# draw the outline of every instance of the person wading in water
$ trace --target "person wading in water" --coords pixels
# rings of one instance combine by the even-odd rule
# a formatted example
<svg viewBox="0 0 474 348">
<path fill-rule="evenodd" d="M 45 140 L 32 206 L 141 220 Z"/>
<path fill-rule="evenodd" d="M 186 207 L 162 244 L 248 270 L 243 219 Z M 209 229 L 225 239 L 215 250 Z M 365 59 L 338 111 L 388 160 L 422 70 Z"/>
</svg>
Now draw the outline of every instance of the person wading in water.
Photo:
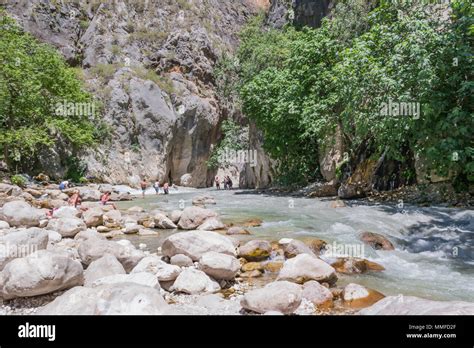
<svg viewBox="0 0 474 348">
<path fill-rule="evenodd" d="M 145 197 L 145 193 L 148 185 L 146 179 L 143 179 L 140 184 L 142 191 L 142 195 L 143 199 Z"/>
</svg>

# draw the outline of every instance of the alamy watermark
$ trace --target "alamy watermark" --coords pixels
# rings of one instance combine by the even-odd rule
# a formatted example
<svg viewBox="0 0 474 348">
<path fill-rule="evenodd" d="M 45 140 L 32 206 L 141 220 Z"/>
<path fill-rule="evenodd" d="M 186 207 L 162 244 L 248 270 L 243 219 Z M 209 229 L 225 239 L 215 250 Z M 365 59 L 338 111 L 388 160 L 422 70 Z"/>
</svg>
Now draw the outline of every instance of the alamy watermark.
<svg viewBox="0 0 474 348">
<path fill-rule="evenodd" d="M 340 244 L 335 241 L 331 244 L 326 244 L 325 249 L 324 256 L 329 257 L 336 257 L 334 258 L 342 257 L 365 258 L 365 248 L 364 244 L 359 243 L 355 244 Z"/>
<path fill-rule="evenodd" d="M 218 162 L 221 164 L 227 163 L 236 164 L 244 164 L 248 163 L 251 167 L 255 167 L 257 164 L 257 150 L 235 150 L 226 148 L 218 155 Z"/>
<path fill-rule="evenodd" d="M 37 245 L 29 244 L 11 244 L 7 242 L 8 243 L 2 244 L 0 246 L 0 258 L 20 258 L 25 257 L 39 250 Z"/>
<path fill-rule="evenodd" d="M 419 119 L 421 112 L 421 107 L 419 102 L 403 102 L 395 101 L 389 98 L 388 103 L 383 102 L 380 107 L 379 112 L 380 116 L 391 116 L 395 117 L 404 116 L 411 116 L 415 119 Z"/>
<path fill-rule="evenodd" d="M 95 116 L 95 103 L 91 102 L 68 102 L 66 99 L 61 102 L 57 102 L 54 106 L 54 114 L 60 116 Z"/>
</svg>

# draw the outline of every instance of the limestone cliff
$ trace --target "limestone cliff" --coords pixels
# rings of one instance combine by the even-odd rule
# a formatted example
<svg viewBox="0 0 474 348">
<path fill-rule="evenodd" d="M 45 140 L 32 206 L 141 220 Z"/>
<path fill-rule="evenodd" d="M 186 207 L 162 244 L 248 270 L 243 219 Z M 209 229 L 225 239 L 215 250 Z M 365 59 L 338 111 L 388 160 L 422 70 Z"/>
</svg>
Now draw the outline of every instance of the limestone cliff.
<svg viewBox="0 0 474 348">
<path fill-rule="evenodd" d="M 81 157 L 87 165 L 87 174 L 105 182 L 137 185 L 141 177 L 180 184 L 184 174 L 187 186 L 202 187 L 210 185 L 215 172 L 206 166 L 211 147 L 219 141 L 222 118 L 233 117 L 217 97 L 213 68 L 221 53 L 235 50 L 238 43 L 237 33 L 248 18 L 269 5 L 268 0 L 128 0 L 99 1 L 35 0 L 30 1 L 10 0 L 2 5 L 25 29 L 41 40 L 56 46 L 70 64 L 78 68 L 88 88 L 104 105 L 103 117 L 110 129 L 110 137 L 102 142 L 98 149 L 85 152 Z M 42 170 L 56 178 L 64 175 L 65 167 L 61 164 L 68 153 L 68 149 L 55 149 L 42 156 Z M 248 183 L 259 187 L 258 179 L 266 175 L 255 175 L 250 168 Z"/>
</svg>

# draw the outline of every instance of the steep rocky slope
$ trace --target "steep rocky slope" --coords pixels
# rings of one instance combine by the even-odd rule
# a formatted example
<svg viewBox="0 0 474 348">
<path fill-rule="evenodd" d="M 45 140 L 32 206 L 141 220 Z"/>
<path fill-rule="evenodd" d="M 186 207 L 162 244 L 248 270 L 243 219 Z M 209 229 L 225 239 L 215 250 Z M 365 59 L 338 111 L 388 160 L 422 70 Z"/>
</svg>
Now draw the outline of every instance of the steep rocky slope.
<svg viewBox="0 0 474 348">
<path fill-rule="evenodd" d="M 80 0 L 76 1 L 58 0 L 54 1 L 34 0 L 30 1 L 8 1 L 3 6 L 24 28 L 38 38 L 57 47 L 70 64 L 77 67 L 89 90 L 102 101 L 104 118 L 110 129 L 110 137 L 103 140 L 99 148 L 85 153 L 81 156 L 87 165 L 87 174 L 101 181 L 137 185 L 142 177 L 180 184 L 185 174 L 185 185 L 201 187 L 210 185 L 215 172 L 207 167 L 211 146 L 219 142 L 221 121 L 227 117 L 233 117 L 232 112 L 219 100 L 213 75 L 213 68 L 221 53 L 235 50 L 238 42 L 237 33 L 248 18 L 269 5 L 267 0 L 220 1 L 216 0 L 180 0 L 132 1 L 118 0 L 107 2 Z M 61 177 L 65 170 L 64 162 L 69 154 L 68 149 L 55 149 L 43 156 L 41 169 L 56 177 Z M 265 154 L 260 151 L 262 164 L 255 168 L 243 168 L 246 186 L 264 186 L 271 180 L 262 172 L 267 162 Z M 257 139 L 256 131 L 252 138 Z"/>
</svg>

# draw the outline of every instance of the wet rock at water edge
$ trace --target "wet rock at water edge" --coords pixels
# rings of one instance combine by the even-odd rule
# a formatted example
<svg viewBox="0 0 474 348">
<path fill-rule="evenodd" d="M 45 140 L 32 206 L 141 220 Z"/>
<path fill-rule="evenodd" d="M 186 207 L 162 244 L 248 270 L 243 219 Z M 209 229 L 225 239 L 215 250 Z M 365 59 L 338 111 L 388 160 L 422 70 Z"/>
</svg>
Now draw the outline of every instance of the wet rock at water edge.
<svg viewBox="0 0 474 348">
<path fill-rule="evenodd" d="M 283 248 L 284 252 L 284 256 L 287 258 L 292 258 L 296 256 L 296 255 L 303 254 L 303 253 L 315 256 L 315 255 L 311 248 L 308 246 L 303 242 L 299 240 L 294 239 L 284 238 L 279 241 L 279 245 Z"/>
<path fill-rule="evenodd" d="M 318 309 L 323 310 L 327 310 L 333 307 L 333 295 L 331 291 L 327 288 L 316 281 L 307 281 L 303 286 L 303 290 L 302 297 L 312 302 Z"/>
<path fill-rule="evenodd" d="M 189 257 L 194 261 L 198 261 L 205 252 L 213 251 L 229 255 L 236 256 L 236 252 L 235 247 L 230 238 L 227 237 L 215 232 L 209 231 L 191 231 L 187 232 L 182 232 L 171 235 L 162 244 L 162 254 L 169 257 L 179 254 L 183 254 Z"/>
<path fill-rule="evenodd" d="M 365 259 L 355 258 L 340 258 L 330 265 L 335 268 L 337 272 L 341 273 L 350 274 L 355 274 L 364 273 L 370 271 L 382 271 L 386 269 L 377 263 Z"/>
<path fill-rule="evenodd" d="M 236 226 L 232 227 L 230 227 L 226 232 L 227 235 L 250 235 L 251 233 L 247 230 L 242 227 Z"/>
<path fill-rule="evenodd" d="M 193 206 L 195 207 L 188 207 L 184 209 L 181 215 L 180 219 L 177 226 L 181 229 L 190 230 L 196 229 L 205 222 L 206 219 L 213 217 L 217 217 L 217 213 L 211 210 L 199 207 Z"/>
<path fill-rule="evenodd" d="M 369 245 L 376 250 L 394 250 L 394 247 L 391 241 L 389 240 L 384 236 L 380 234 L 372 232 L 362 232 L 360 236 L 360 240 Z"/>
<path fill-rule="evenodd" d="M 272 250 L 271 244 L 267 241 L 263 240 L 251 240 L 239 248 L 239 257 L 243 257 L 248 261 L 261 261 L 266 259 L 269 257 Z"/>
<path fill-rule="evenodd" d="M 368 289 L 363 286 L 358 284 L 350 283 L 344 289 L 342 295 L 343 301 L 344 299 L 344 304 L 352 308 L 362 308 L 370 306 L 385 297 L 384 295 L 377 291 L 370 289 Z"/>
<path fill-rule="evenodd" d="M 295 257 L 286 261 L 279 273 L 278 278 L 280 280 L 287 280 L 302 284 L 303 283 L 310 280 L 315 280 L 321 283 L 326 282 L 333 285 L 336 282 L 337 278 L 335 270 L 332 266 L 314 256 L 307 254 L 300 254 Z"/>
</svg>

